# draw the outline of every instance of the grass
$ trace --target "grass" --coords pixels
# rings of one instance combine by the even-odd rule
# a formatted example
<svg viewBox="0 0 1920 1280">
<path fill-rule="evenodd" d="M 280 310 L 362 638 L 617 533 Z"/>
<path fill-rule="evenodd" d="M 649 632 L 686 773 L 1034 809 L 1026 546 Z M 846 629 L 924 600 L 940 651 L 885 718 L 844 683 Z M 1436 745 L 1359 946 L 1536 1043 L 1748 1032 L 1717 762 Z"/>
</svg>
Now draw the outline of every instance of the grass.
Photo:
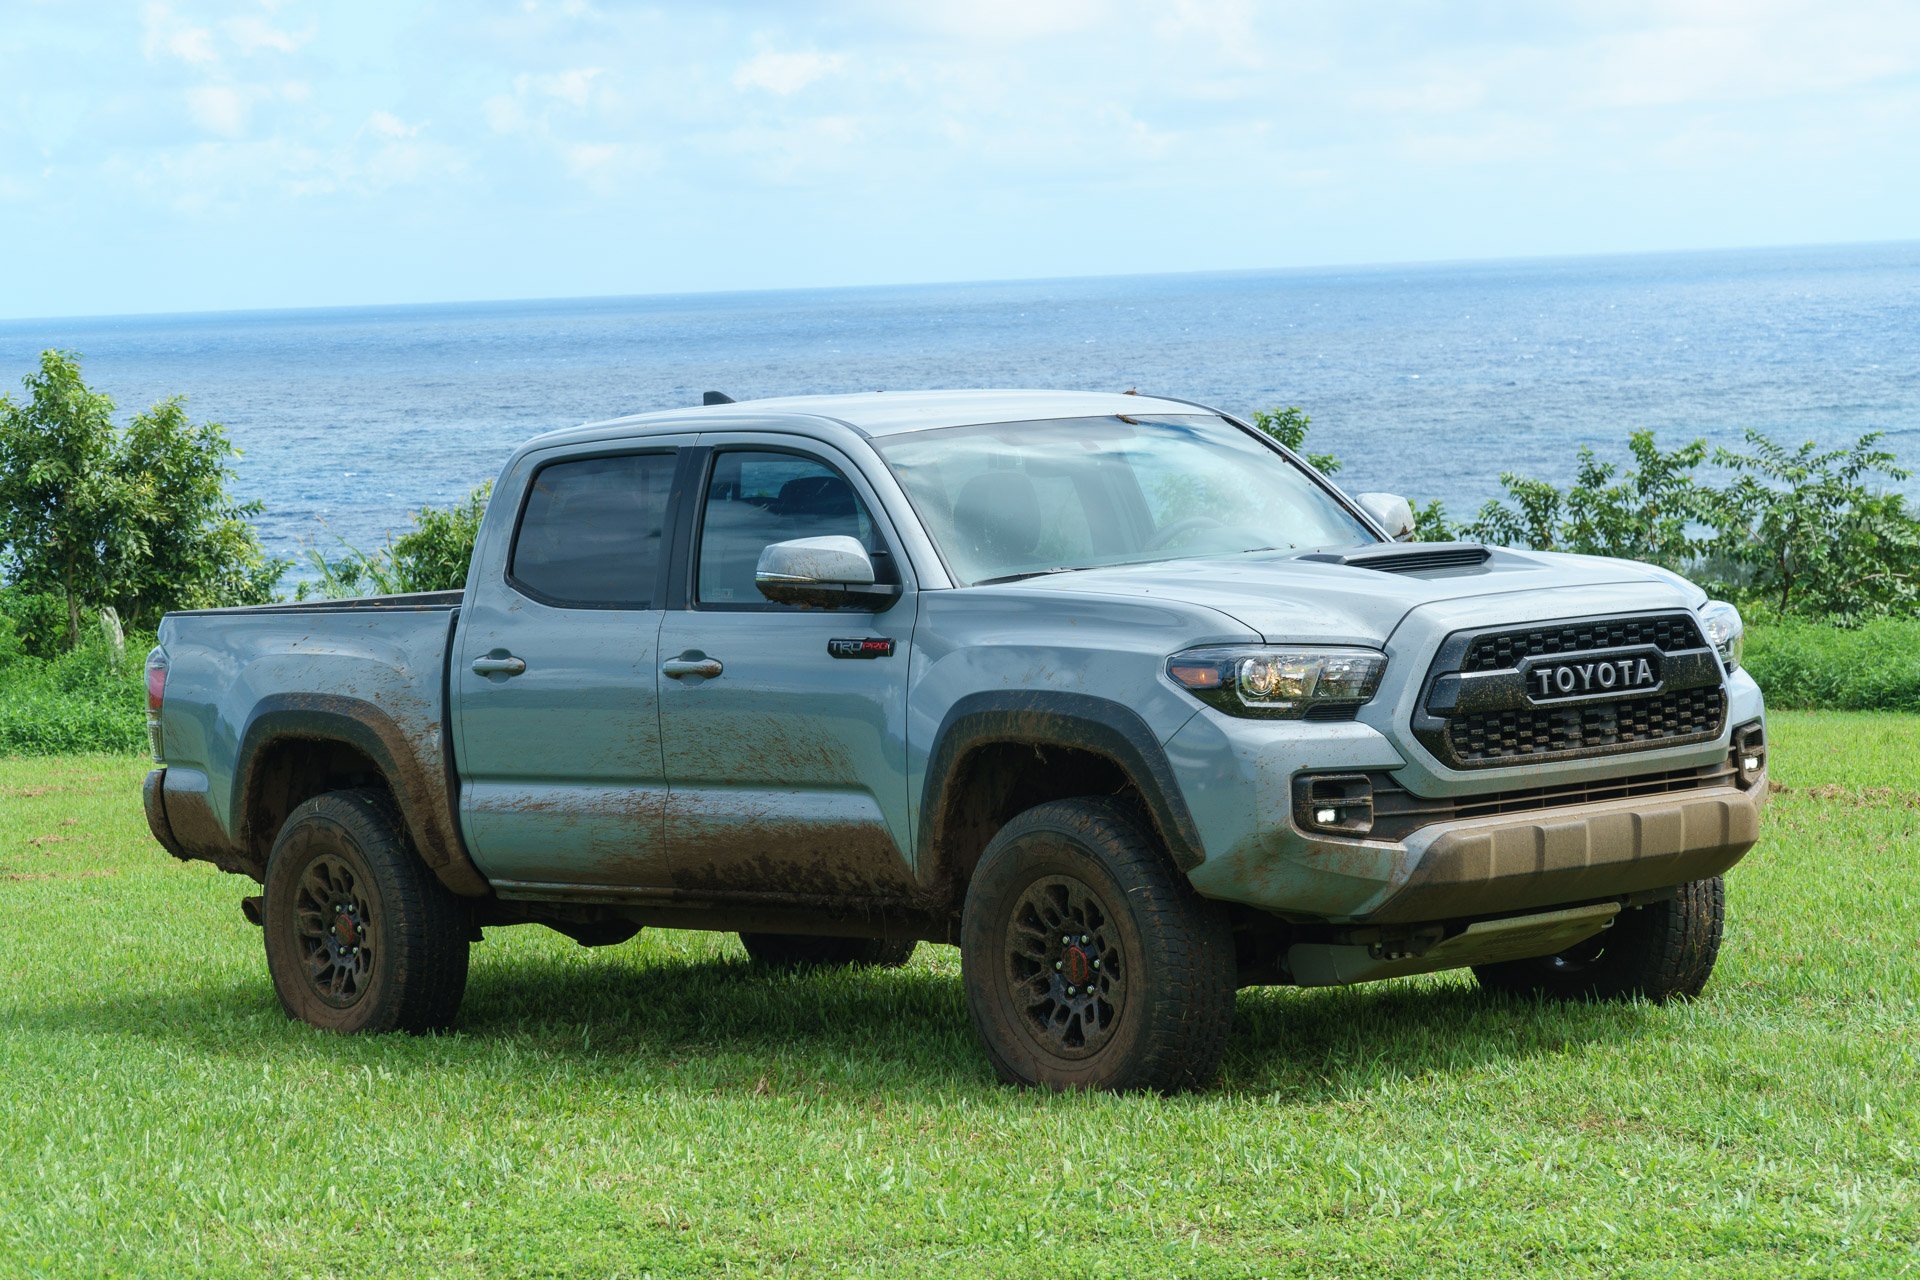
<svg viewBox="0 0 1920 1280">
<path fill-rule="evenodd" d="M 951 949 L 925 946 L 905 971 L 780 977 L 753 972 L 731 937 L 651 931 L 623 947 L 588 951 L 541 929 L 496 930 L 479 948 L 459 1032 L 438 1038 L 333 1039 L 285 1021 L 268 986 L 258 934 L 238 913 L 244 882 L 167 858 L 144 832 L 136 790 L 144 765 L 123 756 L 0 761 L 0 1271 L 10 1275 L 615 1276 L 731 1274 L 1513 1276 L 1876 1276 L 1920 1273 L 1920 966 L 1915 947 L 1920 908 L 1920 717 L 1794 713 L 1776 718 L 1775 796 L 1763 845 L 1730 876 L 1731 927 L 1706 998 L 1687 1007 L 1544 1006 L 1485 998 L 1458 975 L 1331 991 L 1245 991 L 1222 1083 L 1209 1093 L 1172 1099 L 1038 1096 L 996 1086 L 971 1037 Z"/>
</svg>

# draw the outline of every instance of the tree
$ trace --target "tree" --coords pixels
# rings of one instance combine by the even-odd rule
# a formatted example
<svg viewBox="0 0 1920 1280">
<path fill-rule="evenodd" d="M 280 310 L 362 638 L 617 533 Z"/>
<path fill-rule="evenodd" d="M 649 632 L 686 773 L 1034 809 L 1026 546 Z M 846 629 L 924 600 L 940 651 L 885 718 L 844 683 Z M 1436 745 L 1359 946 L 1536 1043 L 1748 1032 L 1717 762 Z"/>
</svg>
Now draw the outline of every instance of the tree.
<svg viewBox="0 0 1920 1280">
<path fill-rule="evenodd" d="M 1737 473 L 1730 487 L 1711 493 L 1706 515 L 1716 532 L 1708 547 L 1716 558 L 1745 570 L 1748 590 L 1784 613 L 1825 615 L 1848 620 L 1881 614 L 1912 613 L 1920 601 L 1920 524 L 1899 494 L 1875 493 L 1866 482 L 1872 475 L 1899 481 L 1911 473 L 1895 465 L 1894 455 L 1879 447 L 1880 433 L 1865 435 L 1846 448 L 1819 452 L 1811 440 L 1792 450 L 1751 429 L 1745 436 L 1748 452 L 1716 449 L 1713 462 Z"/>
<path fill-rule="evenodd" d="M 266 558 L 247 519 L 259 512 L 258 503 L 238 504 L 227 492 L 234 448 L 219 425 L 191 423 L 178 397 L 155 406 L 121 429 L 114 426 L 112 399 L 87 387 L 76 356 L 50 349 L 42 354 L 38 373 L 23 378 L 26 400 L 0 395 L 0 568 L 16 592 L 57 596 L 65 606 L 65 647 L 77 644 L 88 610 L 111 606 L 127 624 L 150 629 L 167 609 L 266 602 L 286 563 Z"/>
<path fill-rule="evenodd" d="M 1290 450 L 1304 457 L 1309 464 L 1325 475 L 1330 476 L 1338 472 L 1342 464 L 1336 456 L 1329 454 L 1311 454 L 1304 451 L 1304 443 L 1312 418 L 1298 405 L 1271 410 L 1256 411 L 1253 416 L 1253 425 Z"/>
</svg>

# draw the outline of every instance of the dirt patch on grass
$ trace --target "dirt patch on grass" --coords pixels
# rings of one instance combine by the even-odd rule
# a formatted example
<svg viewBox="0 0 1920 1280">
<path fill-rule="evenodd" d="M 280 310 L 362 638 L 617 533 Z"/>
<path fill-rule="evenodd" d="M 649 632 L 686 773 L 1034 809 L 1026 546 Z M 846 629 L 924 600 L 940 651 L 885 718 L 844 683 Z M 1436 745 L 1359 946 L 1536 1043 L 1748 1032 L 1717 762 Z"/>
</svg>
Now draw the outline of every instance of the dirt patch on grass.
<svg viewBox="0 0 1920 1280">
<path fill-rule="evenodd" d="M 76 789 L 70 786 L 53 784 L 44 785 L 0 787 L 0 798 L 35 798 L 51 794 L 69 792 Z"/>
<path fill-rule="evenodd" d="M 1856 808 L 1891 808 L 1920 809 L 1920 793 L 1885 787 L 1848 788 L 1835 783 L 1805 788 L 1774 786 L 1771 791 L 1785 795 L 1799 795 L 1816 800 L 1839 803 Z"/>
<path fill-rule="evenodd" d="M 27 839 L 26 843 L 31 846 L 38 847 L 51 844 L 72 842 L 73 837 L 55 834 L 44 834 Z"/>
<path fill-rule="evenodd" d="M 109 878 L 119 875 L 117 871 L 105 869 L 92 869 L 70 872 L 22 872 L 0 871 L 0 882 L 31 882 L 57 880 L 78 880 L 104 878 Z"/>
</svg>

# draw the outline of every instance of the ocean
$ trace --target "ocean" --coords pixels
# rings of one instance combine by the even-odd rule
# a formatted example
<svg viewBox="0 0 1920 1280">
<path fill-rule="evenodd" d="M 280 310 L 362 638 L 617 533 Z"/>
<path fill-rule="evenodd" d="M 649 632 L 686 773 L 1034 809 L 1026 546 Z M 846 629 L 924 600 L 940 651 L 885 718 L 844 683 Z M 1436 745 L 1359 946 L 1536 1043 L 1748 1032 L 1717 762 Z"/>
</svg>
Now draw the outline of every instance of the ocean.
<svg viewBox="0 0 1920 1280">
<path fill-rule="evenodd" d="M 627 413 L 693 404 L 710 388 L 736 397 L 956 386 L 1139 389 L 1242 411 L 1296 404 L 1312 414 L 1311 448 L 1343 457 L 1342 485 L 1444 500 L 1460 516 L 1497 494 L 1503 470 L 1566 482 L 1583 444 L 1622 460 L 1629 431 L 1651 427 L 1668 446 L 1698 437 L 1734 445 L 1747 428 L 1830 446 L 1876 430 L 1905 465 L 1920 468 L 1920 241 L 1888 245 L 715 294 L 0 321 L 0 386 L 14 389 L 47 346 L 79 352 L 88 380 L 129 411 L 184 394 L 193 417 L 223 422 L 241 449 L 235 492 L 262 502 L 261 537 L 274 555 L 377 545 L 423 503 L 445 504 L 494 474 L 516 444 L 549 429 Z"/>
</svg>

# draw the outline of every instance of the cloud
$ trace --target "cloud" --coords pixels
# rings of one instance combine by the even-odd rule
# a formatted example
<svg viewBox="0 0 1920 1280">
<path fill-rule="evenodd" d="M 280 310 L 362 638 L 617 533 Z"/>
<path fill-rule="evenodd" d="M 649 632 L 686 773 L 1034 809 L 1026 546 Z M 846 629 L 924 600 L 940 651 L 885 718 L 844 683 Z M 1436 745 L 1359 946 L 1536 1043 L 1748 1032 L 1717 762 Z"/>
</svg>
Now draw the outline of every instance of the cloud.
<svg viewBox="0 0 1920 1280">
<path fill-rule="evenodd" d="M 195 122 L 208 132 L 227 137 L 239 137 L 245 132 L 252 103 L 250 93 L 229 85 L 201 85 L 186 91 L 185 96 L 189 113 Z"/>
<path fill-rule="evenodd" d="M 401 139 L 415 137 L 420 131 L 421 125 L 409 125 L 390 112 L 383 110 L 372 112 L 363 129 L 376 136 L 393 139 Z"/>
<path fill-rule="evenodd" d="M 315 32 L 312 26 L 298 33 L 277 28 L 256 15 L 244 15 L 227 20 L 222 29 L 241 55 L 248 56 L 265 51 L 287 54 L 295 53 L 313 38 Z"/>
<path fill-rule="evenodd" d="M 163 57 L 170 57 L 192 65 L 205 67 L 214 65 L 219 59 L 213 45 L 213 33 L 210 28 L 191 25 L 178 18 L 166 4 L 156 2 L 147 4 L 142 11 L 142 52 L 149 61 L 157 61 Z"/>
<path fill-rule="evenodd" d="M 813 52 L 783 52 L 765 51 L 741 64 L 733 73 L 732 82 L 737 89 L 758 89 L 784 96 L 791 95 L 826 77 L 836 74 L 847 64 L 845 55 Z"/>
</svg>

